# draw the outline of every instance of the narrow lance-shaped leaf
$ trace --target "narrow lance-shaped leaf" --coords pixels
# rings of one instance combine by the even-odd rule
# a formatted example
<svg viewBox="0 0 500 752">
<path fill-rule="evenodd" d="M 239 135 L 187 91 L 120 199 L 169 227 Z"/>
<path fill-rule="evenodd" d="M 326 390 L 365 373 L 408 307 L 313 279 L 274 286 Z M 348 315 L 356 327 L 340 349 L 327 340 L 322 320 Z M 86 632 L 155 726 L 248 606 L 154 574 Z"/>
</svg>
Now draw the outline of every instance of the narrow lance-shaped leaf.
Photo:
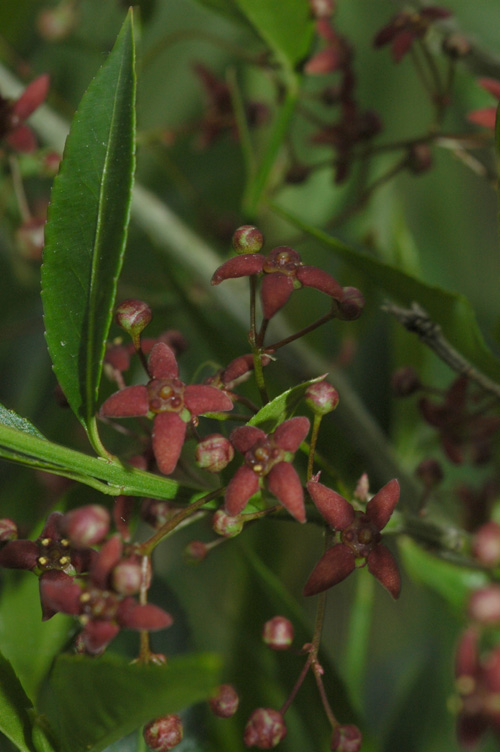
<svg viewBox="0 0 500 752">
<path fill-rule="evenodd" d="M 31 734 L 31 724 L 28 712 L 32 706 L 22 687 L 20 682 L 8 660 L 0 653 L 0 732 L 9 738 L 21 752 L 35 752 L 30 742 Z"/>
<path fill-rule="evenodd" d="M 42 293 L 47 342 L 57 378 L 71 407 L 90 435 L 94 445 L 98 445 L 93 426 L 105 348 L 125 246 L 135 162 L 135 82 L 133 25 L 130 11 L 111 53 L 84 96 L 76 114 L 67 140 L 60 171 L 54 183 L 47 226 L 42 275 Z"/>
</svg>

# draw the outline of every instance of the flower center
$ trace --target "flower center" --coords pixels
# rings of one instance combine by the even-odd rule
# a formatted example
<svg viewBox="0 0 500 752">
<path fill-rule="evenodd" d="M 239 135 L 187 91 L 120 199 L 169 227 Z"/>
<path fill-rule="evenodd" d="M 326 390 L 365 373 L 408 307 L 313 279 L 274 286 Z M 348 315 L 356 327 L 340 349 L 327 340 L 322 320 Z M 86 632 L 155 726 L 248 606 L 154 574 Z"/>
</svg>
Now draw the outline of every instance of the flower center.
<svg viewBox="0 0 500 752">
<path fill-rule="evenodd" d="M 46 537 L 38 541 L 40 554 L 37 560 L 38 565 L 45 571 L 52 570 L 66 570 L 71 567 L 70 545 L 70 541 L 66 539 L 56 540 Z"/>
<path fill-rule="evenodd" d="M 81 621 L 87 622 L 91 619 L 97 619 L 107 621 L 112 621 L 116 615 L 120 600 L 115 594 L 109 591 L 96 588 L 89 588 L 83 592 L 80 598 L 82 609 Z"/>
<path fill-rule="evenodd" d="M 257 442 L 245 455 L 245 462 L 257 475 L 264 476 L 268 474 L 274 465 L 283 460 L 284 456 L 284 451 L 278 447 L 269 439 L 265 438 Z"/>
<path fill-rule="evenodd" d="M 365 514 L 359 514 L 351 524 L 342 531 L 341 536 L 341 541 L 351 548 L 356 558 L 366 558 L 376 545 L 380 542 L 381 538 L 380 532 Z"/>
<path fill-rule="evenodd" d="M 184 408 L 184 392 L 185 386 L 179 379 L 175 379 L 154 379 L 150 381 L 147 387 L 148 391 L 149 407 L 151 411 L 155 413 L 170 412 L 180 413 Z"/>
<path fill-rule="evenodd" d="M 299 254 L 293 249 L 286 246 L 282 246 L 274 249 L 268 256 L 263 267 L 263 271 L 267 273 L 279 272 L 290 276 L 294 276 L 298 267 L 301 265 L 301 259 Z"/>
</svg>

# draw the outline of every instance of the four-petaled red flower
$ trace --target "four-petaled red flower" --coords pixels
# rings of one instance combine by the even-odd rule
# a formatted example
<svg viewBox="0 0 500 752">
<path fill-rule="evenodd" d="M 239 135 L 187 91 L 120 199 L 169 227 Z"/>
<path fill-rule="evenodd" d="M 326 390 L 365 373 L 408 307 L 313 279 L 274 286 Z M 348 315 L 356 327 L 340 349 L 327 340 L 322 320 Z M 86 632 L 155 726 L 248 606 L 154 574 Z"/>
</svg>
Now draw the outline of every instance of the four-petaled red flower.
<svg viewBox="0 0 500 752">
<path fill-rule="evenodd" d="M 259 489 L 262 482 L 272 494 L 276 497 L 292 516 L 302 523 L 306 521 L 303 491 L 298 474 L 290 463 L 293 453 L 297 450 L 309 431 L 310 423 L 306 417 L 296 417 L 283 422 L 272 434 L 267 434 L 261 429 L 248 425 L 237 428 L 231 433 L 230 439 L 235 448 L 245 455 L 245 462 L 235 473 L 228 485 L 225 497 L 225 511 L 233 517 L 241 513 L 248 501 Z"/>
<path fill-rule="evenodd" d="M 261 298 L 264 317 L 269 320 L 285 305 L 294 290 L 305 286 L 314 288 L 341 302 L 343 297 L 343 289 L 331 275 L 316 266 L 304 265 L 298 252 L 287 246 L 278 246 L 271 251 L 267 257 L 259 253 L 243 254 L 229 259 L 216 270 L 210 282 L 215 286 L 227 279 L 254 275 L 264 273 L 261 289 Z"/>
<path fill-rule="evenodd" d="M 381 543 L 381 530 L 385 527 L 393 512 L 399 497 L 400 490 L 398 481 L 394 479 L 387 484 L 368 502 L 365 512 L 356 511 L 344 497 L 315 480 L 310 480 L 306 486 L 318 510 L 329 525 L 340 533 L 340 540 L 323 555 L 312 572 L 304 588 L 304 595 L 309 596 L 322 592 L 345 579 L 355 568 L 367 565 L 370 572 L 390 593 L 395 599 L 399 597 L 401 582 L 398 566 L 394 557 L 387 547 Z"/>
<path fill-rule="evenodd" d="M 169 614 L 153 604 L 138 604 L 133 597 L 121 595 L 112 589 L 112 573 L 122 558 L 122 543 L 118 536 L 114 536 L 105 543 L 90 568 L 88 579 L 83 586 L 69 577 L 62 578 L 45 577 L 40 584 L 41 593 L 44 601 L 53 611 L 78 616 L 83 629 L 79 638 L 87 653 L 101 654 L 122 628 L 137 630 L 156 631 L 170 626 L 173 621 Z"/>
<path fill-rule="evenodd" d="M 466 377 L 459 377 L 451 385 L 445 394 L 444 402 L 439 405 L 426 398 L 422 398 L 419 403 L 419 407 L 424 419 L 439 432 L 442 447 L 449 460 L 455 464 L 463 464 L 468 453 L 472 462 L 478 464 L 486 462 L 490 458 L 492 438 L 500 427 L 500 417 L 483 415 L 481 410 L 474 412 L 468 410 L 467 401 L 468 397 L 467 393 L 468 381 Z"/>
<path fill-rule="evenodd" d="M 139 385 L 126 387 L 112 395 L 105 401 L 100 410 L 100 416 L 120 418 L 145 416 L 150 413 L 154 414 L 152 442 L 153 450 L 160 473 L 168 475 L 174 471 L 183 446 L 187 425 L 192 418 L 208 412 L 230 411 L 233 405 L 231 399 L 223 392 L 209 385 L 185 385 L 178 377 L 178 367 L 174 352 L 165 343 L 156 343 L 152 349 L 148 361 L 148 369 L 151 379 L 147 385 Z"/>
<path fill-rule="evenodd" d="M 393 17 L 390 22 L 377 33 L 374 40 L 374 47 L 380 47 L 391 43 L 394 62 L 399 62 L 410 49 L 414 41 L 424 37 L 429 27 L 433 21 L 445 19 L 452 15 L 450 11 L 440 7 L 428 6 L 416 12 L 408 11 L 402 11 Z"/>
<path fill-rule="evenodd" d="M 456 686 L 459 696 L 459 710 L 457 722 L 457 735 L 460 745 L 467 750 L 471 750 L 477 746 L 482 735 L 490 729 L 500 741 L 500 649 L 496 648 L 484 658 L 479 655 L 478 642 L 479 633 L 475 628 L 469 628 L 464 633 L 459 644 L 455 660 Z"/>
<path fill-rule="evenodd" d="M 31 570 L 39 576 L 42 616 L 43 621 L 51 618 L 56 612 L 44 598 L 43 593 L 43 583 L 47 580 L 72 582 L 72 576 L 88 571 L 97 554 L 94 550 L 86 547 L 74 548 L 69 540 L 61 532 L 65 515 L 59 512 L 53 512 L 48 517 L 41 534 L 35 541 L 20 539 L 7 542 L 0 550 L 0 567 Z"/>
<path fill-rule="evenodd" d="M 50 81 L 48 74 L 44 74 L 32 81 L 17 100 L 13 101 L 0 97 L 0 139 L 5 139 L 10 147 L 20 152 L 33 152 L 37 147 L 36 139 L 32 131 L 25 123 L 28 118 L 44 101 L 47 95 Z"/>
<path fill-rule="evenodd" d="M 493 130 L 495 129 L 497 109 L 497 105 L 477 110 L 471 112 L 467 115 L 467 119 L 471 122 L 476 124 Z M 500 102 L 500 81 L 493 79 L 483 78 L 478 80 L 479 85 L 490 93 Z"/>
</svg>

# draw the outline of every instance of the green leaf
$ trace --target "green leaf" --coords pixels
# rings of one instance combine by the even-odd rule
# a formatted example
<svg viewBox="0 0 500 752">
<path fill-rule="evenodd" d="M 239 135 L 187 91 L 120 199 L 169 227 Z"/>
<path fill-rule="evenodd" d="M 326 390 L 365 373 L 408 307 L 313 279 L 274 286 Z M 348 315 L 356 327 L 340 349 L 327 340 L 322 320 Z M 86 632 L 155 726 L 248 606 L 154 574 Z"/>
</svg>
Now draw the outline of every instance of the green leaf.
<svg viewBox="0 0 500 752">
<path fill-rule="evenodd" d="M 38 578 L 31 573 L 7 572 L 4 575 L 0 608 L 0 646 L 3 653 L 11 663 L 27 695 L 35 702 L 39 686 L 49 669 L 53 660 L 67 642 L 73 625 L 72 618 L 62 614 L 57 614 L 50 620 L 42 622 Z"/>
<path fill-rule="evenodd" d="M 464 613 L 471 593 L 475 590 L 488 584 L 489 579 L 486 573 L 476 570 L 462 567 L 434 556 L 423 549 L 416 543 L 409 538 L 399 540 L 399 549 L 406 569 L 413 579 L 421 582 L 436 592 L 447 601 L 450 606 L 460 614 Z"/>
<path fill-rule="evenodd" d="M 17 746 L 21 752 L 33 752 L 33 747 L 31 743 L 31 725 L 28 713 L 32 706 L 21 685 L 10 663 L 4 656 L 0 654 L 0 731 Z"/>
<path fill-rule="evenodd" d="M 268 403 L 253 416 L 248 423 L 261 429 L 267 433 L 271 433 L 285 420 L 291 417 L 302 400 L 309 385 L 323 380 L 324 376 L 320 376 L 302 383 L 284 392 Z"/>
<path fill-rule="evenodd" d="M 162 499 L 168 499 L 178 495 L 179 483 L 171 479 L 136 469 L 117 460 L 108 460 L 92 457 L 85 454 L 13 428 L 0 424 L 0 455 L 19 463 L 43 468 L 60 475 L 74 478 L 111 495 L 120 495 L 149 496 Z M 190 487 L 185 481 L 182 486 Z"/>
<path fill-rule="evenodd" d="M 24 432 L 42 439 L 46 439 L 31 422 L 9 409 L 0 404 L 0 425 L 4 425 Z"/>
<path fill-rule="evenodd" d="M 308 0 L 243 0 L 236 0 L 239 7 L 264 40 L 274 51 L 280 60 L 288 67 L 292 68 L 306 56 L 312 41 L 314 26 Z"/>
<path fill-rule="evenodd" d="M 244 21 L 246 20 L 238 7 L 237 0 L 197 0 L 198 3 L 211 10 L 219 13 L 224 16 L 236 21 Z"/>
<path fill-rule="evenodd" d="M 83 656 L 62 655 L 56 661 L 49 685 L 43 692 L 43 708 L 63 752 L 97 752 L 157 716 L 180 711 L 184 708 L 207 698 L 219 682 L 220 661 L 215 654 L 199 654 L 170 659 L 167 666 L 132 664 L 117 656 L 107 655 L 96 659 Z"/>
<path fill-rule="evenodd" d="M 92 435 L 106 341 L 111 321 L 117 282 L 122 264 L 129 218 L 132 186 L 135 162 L 135 85 L 133 25 L 130 11 L 111 53 L 84 96 L 73 121 L 64 152 L 63 161 L 52 191 L 42 270 L 42 292 L 47 342 L 57 378 L 71 407 L 86 429 Z"/>
<path fill-rule="evenodd" d="M 390 296 L 407 306 L 416 301 L 441 328 L 444 335 L 453 347 L 482 372 L 495 381 L 500 381 L 500 361 L 488 348 L 478 326 L 472 306 L 464 295 L 445 290 L 437 286 L 428 284 L 401 270 L 353 248 L 322 231 L 317 229 L 280 207 L 273 205 L 273 209 L 293 225 L 317 239 L 353 268 L 384 290 Z"/>
</svg>

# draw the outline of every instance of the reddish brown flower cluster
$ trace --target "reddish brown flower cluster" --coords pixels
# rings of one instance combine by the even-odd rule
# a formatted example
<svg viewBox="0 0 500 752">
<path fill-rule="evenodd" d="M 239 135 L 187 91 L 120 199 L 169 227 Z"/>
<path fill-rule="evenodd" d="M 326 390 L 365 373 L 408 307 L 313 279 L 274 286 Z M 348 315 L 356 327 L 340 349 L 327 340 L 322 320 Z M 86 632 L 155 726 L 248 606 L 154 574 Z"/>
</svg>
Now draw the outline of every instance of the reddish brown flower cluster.
<svg viewBox="0 0 500 752">
<path fill-rule="evenodd" d="M 225 497 L 225 509 L 229 515 L 234 516 L 240 514 L 251 497 L 257 493 L 262 484 L 275 496 L 293 517 L 303 524 L 306 520 L 303 491 L 300 479 L 296 471 L 290 463 L 294 454 L 308 433 L 310 424 L 306 417 L 296 417 L 282 423 L 273 433 L 267 434 L 261 429 L 248 425 L 235 429 L 231 434 L 230 439 L 236 450 L 244 454 L 245 462 L 235 473 L 228 485 Z"/>
<path fill-rule="evenodd" d="M 401 580 L 397 563 L 394 557 L 387 547 L 381 543 L 381 531 L 387 524 L 398 501 L 400 491 L 398 481 L 394 479 L 387 484 L 368 502 L 365 512 L 355 511 L 351 504 L 342 496 L 315 480 L 311 480 L 306 486 L 317 508 L 329 526 L 340 533 L 340 540 L 322 556 L 311 574 L 304 588 L 304 595 L 309 596 L 322 592 L 345 579 L 357 567 L 368 565 L 370 572 L 390 593 L 395 598 L 399 598 Z"/>
<path fill-rule="evenodd" d="M 445 19 L 451 17 L 451 12 L 443 8 L 434 6 L 428 6 L 416 12 L 404 10 L 395 15 L 390 22 L 377 33 L 374 40 L 375 47 L 381 47 L 390 44 L 394 61 L 399 62 L 411 48 L 414 42 L 425 36 L 432 22 Z"/>
<path fill-rule="evenodd" d="M 500 740 L 500 651 L 498 647 L 485 655 L 481 655 L 479 647 L 479 631 L 472 627 L 463 634 L 457 650 L 455 665 L 456 677 L 456 687 L 458 694 L 458 709 L 457 734 L 460 745 L 467 750 L 475 748 L 484 734 L 489 730 Z"/>
<path fill-rule="evenodd" d="M 303 264 L 298 252 L 287 246 L 280 246 L 273 249 L 266 257 L 259 253 L 247 253 L 229 259 L 216 270 L 211 280 L 213 285 L 217 285 L 228 279 L 262 274 L 261 299 L 264 317 L 269 320 L 285 305 L 294 290 L 299 289 L 304 286 L 315 288 L 341 303 L 344 293 L 342 287 L 331 275 L 319 268 Z"/>
<path fill-rule="evenodd" d="M 481 409 L 475 412 L 469 409 L 468 381 L 466 377 L 458 377 L 445 393 L 442 404 L 437 404 L 427 398 L 422 398 L 419 403 L 419 408 L 424 419 L 432 426 L 438 430 L 443 450 L 450 461 L 456 464 L 462 464 L 468 459 L 475 464 L 481 464 L 488 461 L 491 455 L 492 440 L 500 427 L 500 417 L 484 415 Z"/>
<path fill-rule="evenodd" d="M 0 567 L 31 570 L 39 576 L 42 619 L 47 620 L 59 612 L 77 616 L 83 627 L 78 639 L 81 649 L 90 654 L 101 654 L 122 628 L 155 631 L 172 625 L 172 616 L 152 604 L 139 605 L 131 595 L 137 593 L 143 583 L 144 572 L 142 563 L 129 555 L 124 556 L 123 545 L 119 537 L 114 536 L 103 542 L 109 530 L 109 515 L 103 507 L 92 505 L 77 509 L 64 515 L 56 511 L 50 515 L 39 538 L 35 540 L 12 540 L 4 544 L 0 552 Z M 102 544 L 98 552 L 91 546 Z"/>
<path fill-rule="evenodd" d="M 175 470 L 185 439 L 187 426 L 194 417 L 209 412 L 230 411 L 233 405 L 231 399 L 223 392 L 211 386 L 205 385 L 187 385 L 178 378 L 178 367 L 174 351 L 165 343 L 157 343 L 152 348 L 148 362 L 149 374 L 151 378 L 147 385 L 129 386 L 115 393 L 105 401 L 100 410 L 101 416 L 118 418 L 148 416 L 152 414 L 154 418 L 152 441 L 153 450 L 158 468 L 164 474 L 169 475 Z"/>
<path fill-rule="evenodd" d="M 4 139 L 11 148 L 20 152 L 33 152 L 37 147 L 37 143 L 33 132 L 25 122 L 29 117 L 44 101 L 47 95 L 49 87 L 49 75 L 43 74 L 30 83 L 18 99 L 13 101 L 0 97 L 0 139 Z"/>
</svg>

